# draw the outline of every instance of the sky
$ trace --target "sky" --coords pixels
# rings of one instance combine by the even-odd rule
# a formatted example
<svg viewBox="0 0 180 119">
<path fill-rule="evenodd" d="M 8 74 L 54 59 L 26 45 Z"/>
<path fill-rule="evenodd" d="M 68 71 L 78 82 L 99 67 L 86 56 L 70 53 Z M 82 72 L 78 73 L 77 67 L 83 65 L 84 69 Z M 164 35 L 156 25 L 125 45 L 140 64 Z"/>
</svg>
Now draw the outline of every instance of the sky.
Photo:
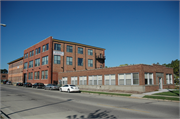
<svg viewBox="0 0 180 119">
<path fill-rule="evenodd" d="M 56 39 L 80 43 L 106 49 L 105 54 L 106 58 L 105 62 L 105 66 L 114 67 L 124 64 L 146 64 L 151 65 L 154 63 L 164 64 L 165 63 L 169 63 L 173 60 L 179 59 L 179 1 L 38 1 L 1 1 L 1 23 L 8 25 L 5 27 L 1 26 L 1 69 L 8 69 L 8 63 L 21 57 L 23 57 L 24 50 L 33 45 L 50 36 Z"/>
</svg>

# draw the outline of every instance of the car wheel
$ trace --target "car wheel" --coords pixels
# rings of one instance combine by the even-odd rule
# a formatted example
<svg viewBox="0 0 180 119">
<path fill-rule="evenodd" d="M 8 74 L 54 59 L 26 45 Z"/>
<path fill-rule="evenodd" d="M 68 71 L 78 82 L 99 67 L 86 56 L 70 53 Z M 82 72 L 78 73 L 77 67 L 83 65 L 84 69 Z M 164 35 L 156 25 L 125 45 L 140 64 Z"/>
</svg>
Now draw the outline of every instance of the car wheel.
<svg viewBox="0 0 180 119">
<path fill-rule="evenodd" d="M 38 86 L 35 88 L 38 89 Z"/>
<path fill-rule="evenodd" d="M 62 92 L 62 89 L 60 88 L 59 87 L 59 91 Z"/>
<path fill-rule="evenodd" d="M 70 90 L 68 88 L 68 93 L 70 93 Z"/>
<path fill-rule="evenodd" d="M 51 90 L 51 87 L 48 89 Z"/>
<path fill-rule="evenodd" d="M 45 90 L 47 89 L 45 88 L 44 88 Z"/>
<path fill-rule="evenodd" d="M 33 85 L 32 88 L 34 88 Z"/>
</svg>

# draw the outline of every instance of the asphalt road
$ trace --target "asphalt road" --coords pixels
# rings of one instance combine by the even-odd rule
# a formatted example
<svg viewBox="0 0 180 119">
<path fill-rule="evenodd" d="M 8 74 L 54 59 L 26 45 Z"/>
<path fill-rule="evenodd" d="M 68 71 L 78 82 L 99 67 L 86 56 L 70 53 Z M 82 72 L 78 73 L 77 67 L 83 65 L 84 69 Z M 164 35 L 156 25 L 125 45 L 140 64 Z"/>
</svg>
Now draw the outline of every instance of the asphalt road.
<svg viewBox="0 0 180 119">
<path fill-rule="evenodd" d="M 118 119 L 131 118 L 165 118 L 170 119 L 177 118 L 179 119 L 179 103 L 177 102 L 164 101 L 160 101 L 149 99 L 139 99 L 127 97 L 116 97 L 97 95 L 88 94 L 80 93 L 69 93 L 49 90 L 20 87 L 9 85 L 1 85 L 1 110 L 8 115 L 12 119 L 66 119 L 75 119 L 98 118 Z"/>
</svg>

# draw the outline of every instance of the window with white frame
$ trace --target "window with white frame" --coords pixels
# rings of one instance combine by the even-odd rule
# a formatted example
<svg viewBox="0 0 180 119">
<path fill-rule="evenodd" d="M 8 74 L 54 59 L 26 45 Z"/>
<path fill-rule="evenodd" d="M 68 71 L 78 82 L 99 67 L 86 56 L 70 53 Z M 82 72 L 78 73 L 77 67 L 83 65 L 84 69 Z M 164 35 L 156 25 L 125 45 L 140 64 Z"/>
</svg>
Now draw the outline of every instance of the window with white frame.
<svg viewBox="0 0 180 119">
<path fill-rule="evenodd" d="M 126 80 L 126 85 L 131 85 L 131 73 L 126 74 L 126 78 L 125 76 Z"/>
<path fill-rule="evenodd" d="M 94 85 L 98 85 L 97 76 L 93 76 L 93 83 Z"/>
<path fill-rule="evenodd" d="M 89 76 L 89 85 L 93 85 L 93 80 L 92 76 Z"/>
<path fill-rule="evenodd" d="M 139 73 L 133 73 L 133 85 L 139 84 Z"/>
<path fill-rule="evenodd" d="M 105 85 L 109 85 L 109 78 L 110 80 L 109 75 L 105 75 L 105 77 L 104 75 Z"/>
<path fill-rule="evenodd" d="M 77 85 L 77 77 L 71 77 L 71 84 L 73 85 Z"/>
<path fill-rule="evenodd" d="M 87 76 L 80 76 L 79 79 L 79 85 L 87 85 Z"/>
<path fill-rule="evenodd" d="M 78 54 L 83 54 L 83 48 L 78 47 Z"/>
<path fill-rule="evenodd" d="M 54 55 L 54 64 L 60 64 L 60 62 L 61 58 L 60 55 Z"/>
<path fill-rule="evenodd" d="M 173 84 L 172 81 L 172 74 L 166 74 L 166 84 Z"/>
<path fill-rule="evenodd" d="M 73 47 L 68 45 L 67 46 L 67 52 L 73 52 Z"/>
<path fill-rule="evenodd" d="M 62 80 L 62 85 L 66 85 L 67 83 L 67 77 L 63 77 Z"/>
<path fill-rule="evenodd" d="M 67 57 L 66 60 L 66 64 L 68 65 L 72 65 L 72 57 Z"/>
<path fill-rule="evenodd" d="M 46 70 L 45 73 L 45 79 L 48 79 L 48 70 Z"/>
<path fill-rule="evenodd" d="M 147 71 L 144 75 L 145 79 L 145 85 L 153 85 L 154 84 L 153 79 L 153 73 L 147 73 Z"/>
<path fill-rule="evenodd" d="M 125 79 L 124 74 L 118 74 L 118 85 L 124 85 L 124 81 Z"/>
<path fill-rule="evenodd" d="M 111 83 L 111 85 L 116 85 L 115 79 L 115 75 L 111 75 L 110 77 Z"/>
<path fill-rule="evenodd" d="M 98 75 L 97 77 L 98 81 L 98 85 L 102 85 L 102 75 Z"/>
<path fill-rule="evenodd" d="M 62 51 L 61 50 L 61 44 L 56 44 L 55 42 L 54 46 L 54 50 Z"/>
</svg>

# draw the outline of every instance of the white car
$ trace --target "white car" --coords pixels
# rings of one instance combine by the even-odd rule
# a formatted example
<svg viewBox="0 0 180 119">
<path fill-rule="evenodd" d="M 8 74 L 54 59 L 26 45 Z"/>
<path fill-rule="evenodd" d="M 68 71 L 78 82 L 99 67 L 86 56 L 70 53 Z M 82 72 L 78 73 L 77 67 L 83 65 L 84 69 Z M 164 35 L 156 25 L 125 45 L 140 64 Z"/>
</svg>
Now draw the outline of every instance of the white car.
<svg viewBox="0 0 180 119">
<path fill-rule="evenodd" d="M 60 92 L 65 91 L 69 92 L 67 93 L 74 92 L 80 92 L 79 88 L 77 86 L 68 84 L 66 85 L 65 85 L 59 88 L 59 90 Z"/>
</svg>

